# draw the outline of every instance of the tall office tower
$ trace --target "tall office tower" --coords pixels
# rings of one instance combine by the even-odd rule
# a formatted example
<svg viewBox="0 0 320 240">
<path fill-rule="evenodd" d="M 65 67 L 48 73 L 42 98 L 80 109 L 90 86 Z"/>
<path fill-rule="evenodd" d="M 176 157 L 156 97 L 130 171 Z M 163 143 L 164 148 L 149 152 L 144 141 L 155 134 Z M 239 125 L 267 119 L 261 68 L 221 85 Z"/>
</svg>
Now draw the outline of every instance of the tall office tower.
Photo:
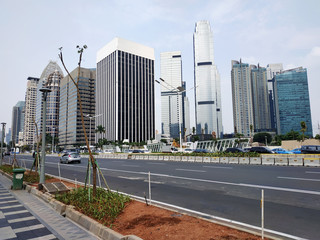
<svg viewBox="0 0 320 240">
<path fill-rule="evenodd" d="M 267 73 L 267 69 L 258 65 L 259 66 L 252 65 L 250 66 L 251 72 L 252 94 L 253 111 L 254 119 L 254 132 L 261 132 L 270 131 L 271 129 L 270 107 L 269 103 Z"/>
<path fill-rule="evenodd" d="M 43 98 L 43 94 L 39 90 L 44 87 L 49 88 L 52 92 L 48 93 L 47 102 L 47 110 L 46 129 L 46 133 L 52 136 L 58 136 L 59 130 L 59 116 L 60 94 L 60 82 L 63 77 L 63 73 L 61 69 L 57 63 L 51 60 L 43 71 L 40 78 L 39 82 L 37 86 L 37 98 L 36 117 L 36 121 L 38 125 L 38 134 L 42 133 L 42 128 Z"/>
<path fill-rule="evenodd" d="M 292 69 L 284 71 L 274 77 L 274 84 L 275 106 L 277 129 L 277 134 L 286 134 L 292 130 L 300 132 L 301 128 L 300 124 L 303 120 L 307 126 L 307 130 L 304 135 L 313 136 L 310 105 L 308 85 L 307 70 L 308 69 L 300 67 L 298 68 Z"/>
<path fill-rule="evenodd" d="M 20 101 L 13 107 L 12 112 L 12 122 L 11 126 L 12 132 L 12 140 L 15 144 L 16 146 L 19 142 L 19 133 L 22 132 L 23 132 L 24 124 L 24 118 L 25 110 L 24 112 L 25 105 L 25 101 Z"/>
<path fill-rule="evenodd" d="M 9 128 L 8 132 L 5 136 L 6 144 L 10 144 L 11 138 L 11 128 Z"/>
<path fill-rule="evenodd" d="M 34 141 L 35 133 L 35 126 L 34 122 L 36 117 L 36 107 L 37 89 L 37 85 L 39 81 L 39 78 L 29 77 L 28 76 L 27 87 L 25 97 L 25 115 L 23 137 L 23 141 L 25 145 L 33 145 Z"/>
<path fill-rule="evenodd" d="M 196 124 L 197 134 L 204 132 L 206 134 L 211 134 L 215 132 L 217 137 L 223 137 L 222 122 L 221 97 L 220 82 L 220 76 L 214 61 L 213 33 L 212 33 L 209 21 L 198 21 L 195 26 L 195 30 L 193 39 L 194 47 L 194 72 L 195 98 Z"/>
<path fill-rule="evenodd" d="M 74 145 L 85 145 L 85 139 L 82 124 L 80 110 L 80 102 L 76 87 L 70 77 L 68 75 L 62 79 L 60 85 L 60 107 L 59 114 L 60 112 L 59 121 L 59 145 L 63 146 Z M 79 88 L 86 132 L 90 143 L 93 144 L 95 141 L 95 88 L 96 70 L 83 68 L 80 69 L 80 77 L 78 81 L 78 67 L 70 73 L 73 79 L 79 84 Z M 90 122 L 90 118 L 91 116 L 91 124 Z M 91 126 L 91 132 L 90 129 L 90 124 Z"/>
<path fill-rule="evenodd" d="M 104 138 L 114 141 L 121 141 L 127 139 L 131 142 L 138 142 L 150 140 L 155 137 L 155 116 L 154 93 L 154 49 L 143 45 L 119 38 L 115 38 L 97 53 L 97 70 L 96 93 L 96 112 L 103 115 L 96 119 L 96 126 L 101 125 L 106 128 L 106 133 L 98 134 L 96 138 Z"/>
<path fill-rule="evenodd" d="M 278 63 L 274 64 L 268 64 L 267 67 L 267 73 L 268 85 L 269 97 L 270 115 L 271 123 L 271 127 L 274 131 L 276 128 L 276 119 L 274 107 L 274 98 L 273 81 L 274 77 L 278 74 L 283 70 L 283 64 L 281 63 Z"/>
<path fill-rule="evenodd" d="M 252 88 L 249 63 L 242 63 L 240 58 L 240 62 L 233 60 L 232 61 L 231 79 L 232 83 L 232 91 L 233 113 L 233 118 L 235 130 L 235 133 L 240 133 L 247 137 L 250 136 L 250 125 L 254 126 L 253 110 L 252 95 Z"/>
<path fill-rule="evenodd" d="M 160 54 L 160 66 L 161 70 L 160 74 L 163 81 L 161 81 L 161 112 L 162 130 L 162 134 L 166 134 L 173 138 L 177 138 L 181 135 L 179 133 L 180 129 L 183 136 L 185 126 L 184 121 L 184 102 L 185 92 L 181 92 L 183 86 L 182 77 L 182 68 L 181 51 L 175 51 L 173 52 L 165 52 Z"/>
</svg>

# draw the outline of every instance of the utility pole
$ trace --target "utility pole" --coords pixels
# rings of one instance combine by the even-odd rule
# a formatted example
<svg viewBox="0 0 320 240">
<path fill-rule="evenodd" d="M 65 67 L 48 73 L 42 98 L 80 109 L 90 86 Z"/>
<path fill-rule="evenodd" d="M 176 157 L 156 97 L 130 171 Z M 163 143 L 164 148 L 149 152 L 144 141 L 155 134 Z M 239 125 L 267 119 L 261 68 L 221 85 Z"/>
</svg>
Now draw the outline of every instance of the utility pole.
<svg viewBox="0 0 320 240">
<path fill-rule="evenodd" d="M 3 156 L 3 145 L 5 133 L 5 127 L 6 123 L 4 122 L 0 123 L 2 124 L 2 128 L 1 143 L 1 157 L 0 166 L 2 166 Z"/>
</svg>

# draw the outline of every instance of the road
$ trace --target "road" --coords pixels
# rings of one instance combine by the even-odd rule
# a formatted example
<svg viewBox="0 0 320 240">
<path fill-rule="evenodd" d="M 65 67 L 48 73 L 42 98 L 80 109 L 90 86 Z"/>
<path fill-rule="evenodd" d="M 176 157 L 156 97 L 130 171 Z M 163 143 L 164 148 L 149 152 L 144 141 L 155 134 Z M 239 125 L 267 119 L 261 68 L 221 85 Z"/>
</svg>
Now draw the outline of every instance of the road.
<svg viewBox="0 0 320 240">
<path fill-rule="evenodd" d="M 243 165 L 197 163 L 160 161 L 112 159 L 98 159 L 99 165 L 111 189 L 142 197 L 148 193 L 148 172 L 151 171 L 152 199 L 192 210 L 257 226 L 261 226 L 261 211 L 260 207 L 261 189 L 264 189 L 265 203 L 265 228 L 309 239 L 319 239 L 320 219 L 320 168 L 279 166 Z M 84 182 L 87 162 L 84 158 L 81 164 L 64 164 L 60 165 L 61 176 L 67 178 Z M 59 158 L 47 156 L 45 172 L 58 175 L 58 164 Z M 21 155 L 16 158 L 30 167 L 33 160 L 31 156 Z"/>
</svg>

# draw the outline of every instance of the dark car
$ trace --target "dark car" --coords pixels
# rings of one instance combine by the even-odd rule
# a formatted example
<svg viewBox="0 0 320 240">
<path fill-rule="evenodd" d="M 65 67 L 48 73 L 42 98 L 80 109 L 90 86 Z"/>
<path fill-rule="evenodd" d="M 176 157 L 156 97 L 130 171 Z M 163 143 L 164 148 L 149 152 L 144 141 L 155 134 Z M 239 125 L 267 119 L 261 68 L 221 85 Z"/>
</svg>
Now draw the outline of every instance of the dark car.
<svg viewBox="0 0 320 240">
<path fill-rule="evenodd" d="M 136 149 L 131 152 L 133 153 L 144 153 L 144 151 L 142 150 Z"/>
<path fill-rule="evenodd" d="M 192 152 L 197 153 L 209 153 L 209 150 L 205 149 L 196 149 Z"/>
<path fill-rule="evenodd" d="M 249 151 L 250 152 L 264 153 L 268 153 L 273 154 L 274 152 L 268 148 L 266 147 L 261 146 L 259 147 L 251 147 Z"/>
<path fill-rule="evenodd" d="M 304 145 L 306 146 L 301 146 L 301 153 L 304 154 L 320 154 L 320 145 Z"/>
<path fill-rule="evenodd" d="M 232 153 L 245 152 L 243 149 L 239 148 L 228 148 L 224 151 L 227 153 Z"/>
</svg>

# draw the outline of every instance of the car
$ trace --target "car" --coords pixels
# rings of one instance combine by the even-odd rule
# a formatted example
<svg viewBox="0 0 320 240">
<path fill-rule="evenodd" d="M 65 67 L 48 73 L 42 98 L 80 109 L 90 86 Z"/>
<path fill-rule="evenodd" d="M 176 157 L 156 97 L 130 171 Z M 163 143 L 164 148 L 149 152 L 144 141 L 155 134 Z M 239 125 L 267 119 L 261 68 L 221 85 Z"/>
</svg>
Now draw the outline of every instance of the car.
<svg viewBox="0 0 320 240">
<path fill-rule="evenodd" d="M 69 163 L 76 162 L 81 163 L 81 158 L 79 154 L 80 153 L 75 152 L 71 152 L 69 153 L 65 153 L 62 155 L 60 159 L 60 163 L 64 163 L 68 164 Z"/>
<path fill-rule="evenodd" d="M 271 150 L 277 154 L 291 154 L 293 153 L 285 149 L 281 148 L 276 148 Z"/>
<path fill-rule="evenodd" d="M 135 149 L 131 152 L 134 153 L 144 153 L 144 151 L 139 149 Z"/>
<path fill-rule="evenodd" d="M 107 149 L 103 150 L 103 153 L 114 153 L 114 150 L 112 149 Z"/>
<path fill-rule="evenodd" d="M 227 148 L 224 152 L 228 153 L 232 153 L 245 152 L 243 149 L 239 148 Z"/>
<path fill-rule="evenodd" d="M 197 153 L 209 153 L 209 150 L 205 149 L 196 149 L 192 152 Z"/>
<path fill-rule="evenodd" d="M 290 151 L 292 154 L 301 154 L 301 148 L 296 148 Z"/>
<path fill-rule="evenodd" d="M 305 146 L 301 146 L 301 153 L 306 154 L 320 154 L 320 145 L 303 145 Z"/>
<path fill-rule="evenodd" d="M 183 150 L 185 151 L 183 152 L 188 153 L 193 153 L 193 149 L 187 148 Z"/>
<path fill-rule="evenodd" d="M 274 152 L 267 147 L 259 146 L 261 147 L 251 147 L 249 151 L 250 152 L 264 153 L 268 153 L 273 154 Z"/>
</svg>

